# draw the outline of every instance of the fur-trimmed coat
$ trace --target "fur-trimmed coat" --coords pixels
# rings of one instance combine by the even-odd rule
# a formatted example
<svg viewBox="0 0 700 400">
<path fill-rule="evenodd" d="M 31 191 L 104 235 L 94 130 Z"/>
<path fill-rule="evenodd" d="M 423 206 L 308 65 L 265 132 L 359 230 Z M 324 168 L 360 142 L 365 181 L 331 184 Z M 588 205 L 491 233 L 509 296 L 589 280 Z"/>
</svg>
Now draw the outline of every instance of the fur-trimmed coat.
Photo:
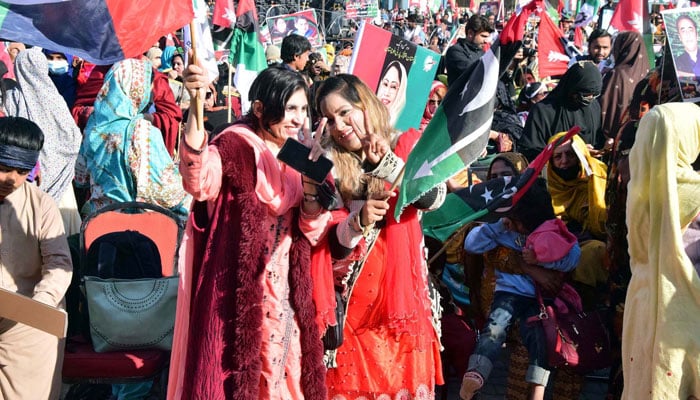
<svg viewBox="0 0 700 400">
<path fill-rule="evenodd" d="M 192 297 L 188 348 L 182 398 L 214 400 L 223 399 L 257 399 L 261 377 L 262 311 L 262 294 L 261 274 L 266 270 L 264 253 L 266 234 L 260 227 L 268 212 L 266 206 L 259 201 L 255 191 L 256 179 L 256 163 L 253 149 L 236 133 L 226 133 L 215 139 L 222 161 L 222 185 L 211 216 L 207 217 L 207 203 L 195 203 L 191 214 L 195 252 L 192 276 Z M 292 232 L 293 242 L 289 257 L 290 302 L 296 314 L 300 329 L 302 358 L 301 385 L 306 400 L 326 400 L 326 394 L 322 344 L 315 320 L 315 309 L 312 299 L 312 281 L 310 271 L 310 244 L 295 224 Z"/>
</svg>

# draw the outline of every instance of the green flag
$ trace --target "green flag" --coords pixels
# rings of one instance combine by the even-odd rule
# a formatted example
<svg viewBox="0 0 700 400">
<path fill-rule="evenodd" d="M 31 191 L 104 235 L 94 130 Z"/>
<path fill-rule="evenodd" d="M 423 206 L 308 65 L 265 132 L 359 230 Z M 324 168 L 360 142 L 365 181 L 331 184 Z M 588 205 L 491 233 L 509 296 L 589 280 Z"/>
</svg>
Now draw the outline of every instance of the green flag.
<svg viewBox="0 0 700 400">
<path fill-rule="evenodd" d="M 255 4 L 253 0 L 242 0 L 239 4 L 236 13 L 236 20 L 231 41 L 231 47 L 229 58 L 230 64 L 234 66 L 236 70 L 234 77 L 234 84 L 241 97 L 241 104 L 243 113 L 246 113 L 250 106 L 248 98 L 248 93 L 253 80 L 257 77 L 258 73 L 267 68 L 267 65 L 264 48 L 259 40 L 257 18 Z"/>
<path fill-rule="evenodd" d="M 405 172 L 398 195 L 395 217 L 398 221 L 403 208 L 414 202 L 421 196 L 468 166 L 478 158 L 487 143 L 493 117 L 496 90 L 498 82 L 500 46 L 497 42 L 476 62 L 459 77 L 449 88 L 445 98 L 406 161 Z"/>
</svg>

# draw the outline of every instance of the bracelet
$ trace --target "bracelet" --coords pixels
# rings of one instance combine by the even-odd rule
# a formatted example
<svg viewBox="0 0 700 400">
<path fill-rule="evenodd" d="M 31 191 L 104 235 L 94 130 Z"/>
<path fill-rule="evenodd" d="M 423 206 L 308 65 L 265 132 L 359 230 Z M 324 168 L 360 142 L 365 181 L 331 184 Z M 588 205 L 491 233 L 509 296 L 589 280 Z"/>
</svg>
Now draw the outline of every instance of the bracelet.
<svg viewBox="0 0 700 400">
<path fill-rule="evenodd" d="M 364 237 L 368 237 L 374 227 L 374 223 L 371 223 L 366 226 L 363 226 L 361 222 L 361 214 L 359 211 L 356 215 L 354 223 L 359 227 L 360 231 L 356 231 L 359 233 L 361 232 Z"/>
<path fill-rule="evenodd" d="M 360 214 L 359 210 L 355 215 L 353 219 L 349 221 L 349 225 L 352 230 L 356 233 L 363 233 L 363 228 L 361 224 Z"/>
</svg>

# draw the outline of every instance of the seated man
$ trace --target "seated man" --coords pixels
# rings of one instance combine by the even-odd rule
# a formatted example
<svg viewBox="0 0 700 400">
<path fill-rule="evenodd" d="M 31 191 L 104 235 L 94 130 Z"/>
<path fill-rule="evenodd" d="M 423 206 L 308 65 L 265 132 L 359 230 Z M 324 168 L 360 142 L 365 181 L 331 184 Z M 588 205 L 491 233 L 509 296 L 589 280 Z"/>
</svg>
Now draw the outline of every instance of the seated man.
<svg viewBox="0 0 700 400">
<path fill-rule="evenodd" d="M 71 280 L 72 268 L 70 254 L 59 209 L 50 196 L 39 189 L 37 185 L 27 182 L 26 178 L 36 163 L 44 140 L 43 132 L 35 123 L 20 117 L 0 118 L 0 269 L 3 276 L 1 287 L 55 307 L 60 305 Z M 57 399 L 60 393 L 63 350 L 57 337 L 23 324 L 0 318 L 0 397 L 8 399 Z"/>
</svg>

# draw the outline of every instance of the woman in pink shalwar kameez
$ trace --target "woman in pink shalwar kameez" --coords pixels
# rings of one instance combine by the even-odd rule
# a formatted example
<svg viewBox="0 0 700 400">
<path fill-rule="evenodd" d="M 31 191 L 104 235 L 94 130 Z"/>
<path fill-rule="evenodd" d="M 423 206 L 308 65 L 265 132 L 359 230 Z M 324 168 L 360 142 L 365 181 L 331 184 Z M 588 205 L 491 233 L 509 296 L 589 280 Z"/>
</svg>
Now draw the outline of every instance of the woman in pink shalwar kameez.
<svg viewBox="0 0 700 400">
<path fill-rule="evenodd" d="M 298 74 L 282 69 L 268 69 L 259 75 L 250 89 L 251 110 L 242 122 L 227 129 L 208 145 L 206 133 L 198 130 L 190 117 L 180 149 L 183 184 L 196 201 L 193 205 L 181 256 L 181 280 L 168 392 L 168 399 L 326 399 L 323 351 L 311 296 L 310 247 L 323 233 L 329 216 L 314 199 L 316 185 L 278 161 L 275 156 L 285 139 L 298 135 L 307 120 L 308 88 Z M 192 93 L 206 86 L 205 74 L 196 66 L 189 66 L 185 83 Z"/>
</svg>

